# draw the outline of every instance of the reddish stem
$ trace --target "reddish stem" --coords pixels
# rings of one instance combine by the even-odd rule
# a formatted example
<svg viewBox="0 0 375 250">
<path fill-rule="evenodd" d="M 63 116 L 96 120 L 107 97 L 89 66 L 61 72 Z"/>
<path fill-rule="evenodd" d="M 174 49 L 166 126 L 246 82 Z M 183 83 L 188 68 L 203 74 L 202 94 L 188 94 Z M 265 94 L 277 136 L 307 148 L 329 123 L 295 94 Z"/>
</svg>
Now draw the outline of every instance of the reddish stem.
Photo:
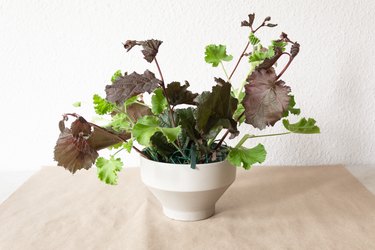
<svg viewBox="0 0 375 250">
<path fill-rule="evenodd" d="M 166 91 L 164 78 L 163 77 L 162 72 L 156 57 L 155 56 L 154 60 L 156 64 L 158 70 L 161 78 L 162 84 L 159 85 L 162 87 L 163 93 L 165 97 L 168 104 L 168 108 L 170 120 L 171 122 L 173 127 L 176 127 L 175 120 L 174 122 L 173 108 L 171 108 L 170 100 L 169 99 Z"/>
</svg>

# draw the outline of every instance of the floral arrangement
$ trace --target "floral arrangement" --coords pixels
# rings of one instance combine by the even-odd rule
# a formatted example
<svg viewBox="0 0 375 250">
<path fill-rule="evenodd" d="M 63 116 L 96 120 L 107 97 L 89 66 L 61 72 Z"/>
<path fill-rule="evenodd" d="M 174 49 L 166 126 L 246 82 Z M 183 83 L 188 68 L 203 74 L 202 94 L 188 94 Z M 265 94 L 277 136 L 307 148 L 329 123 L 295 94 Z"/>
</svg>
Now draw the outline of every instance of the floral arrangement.
<svg viewBox="0 0 375 250">
<path fill-rule="evenodd" d="M 249 14 L 248 19 L 241 22 L 241 26 L 250 30 L 244 50 L 236 61 L 232 71 L 228 75 L 225 65 L 234 58 L 228 53 L 225 45 L 208 45 L 205 49 L 205 61 L 215 67 L 221 66 L 226 78 L 215 78 L 213 89 L 198 94 L 189 91 L 189 81 L 165 83 L 157 57 L 162 41 L 153 39 L 143 41 L 129 40 L 124 43 L 124 48 L 129 51 L 141 46 L 144 58 L 147 62 L 155 64 L 159 77 L 147 69 L 142 74 L 135 72 L 130 74 L 116 71 L 111 79 L 111 83 L 105 87 L 106 98 L 94 94 L 93 101 L 95 110 L 98 115 L 109 116 L 111 120 L 107 126 L 99 126 L 88 121 L 80 115 L 73 113 L 64 114 L 59 126 L 61 132 L 55 147 L 54 156 L 59 165 L 74 173 L 80 169 L 88 169 L 95 163 L 99 179 L 108 184 L 117 184 L 117 173 L 122 169 L 123 163 L 116 155 L 125 149 L 129 153 L 134 150 L 143 156 L 155 161 L 182 164 L 190 164 L 192 169 L 198 164 L 228 160 L 232 165 L 250 169 L 253 164 L 264 162 L 267 152 L 261 143 L 251 149 L 244 146 L 245 141 L 260 137 L 283 135 L 292 133 L 311 134 L 320 132 L 313 118 L 301 118 L 297 123 L 291 123 L 287 117 L 300 114 L 300 109 L 296 108 L 295 98 L 291 93 L 291 89 L 281 78 L 299 53 L 301 44 L 291 40 L 285 32 L 267 46 L 263 46 L 256 32 L 264 28 L 274 28 L 276 24 L 270 23 L 271 17 L 266 17 L 258 27 L 254 26 L 255 14 Z M 287 131 L 275 134 L 245 134 L 235 146 L 229 146 L 224 142 L 227 138 L 232 139 L 240 135 L 238 127 L 244 123 L 260 131 L 281 121 Z M 236 89 L 231 77 L 236 73 L 239 63 L 246 59 L 249 64 L 249 72 L 244 76 L 242 84 Z M 99 157 L 98 151 L 107 148 L 115 151 L 109 158 Z M 276 70 L 278 60 L 284 56 L 289 60 L 280 70 Z M 64 125 L 69 116 L 75 118 L 69 129 Z M 151 102 L 145 102 L 144 97 L 147 93 L 151 95 Z"/>
</svg>

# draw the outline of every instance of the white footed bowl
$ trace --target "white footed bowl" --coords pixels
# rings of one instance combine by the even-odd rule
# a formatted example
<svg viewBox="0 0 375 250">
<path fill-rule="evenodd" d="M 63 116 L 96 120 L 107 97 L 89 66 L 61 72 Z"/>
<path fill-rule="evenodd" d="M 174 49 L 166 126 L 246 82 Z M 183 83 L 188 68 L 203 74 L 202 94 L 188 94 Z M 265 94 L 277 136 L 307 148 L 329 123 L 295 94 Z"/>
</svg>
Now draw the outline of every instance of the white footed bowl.
<svg viewBox="0 0 375 250">
<path fill-rule="evenodd" d="M 202 220 L 212 216 L 215 212 L 215 205 L 217 201 L 234 181 L 236 176 L 236 168 L 226 161 L 204 164 L 197 164 L 195 169 L 192 169 L 189 164 L 174 164 L 151 161 L 145 158 L 141 157 L 141 178 L 143 182 L 160 202 L 163 208 L 164 215 L 175 220 L 190 221 Z"/>
</svg>

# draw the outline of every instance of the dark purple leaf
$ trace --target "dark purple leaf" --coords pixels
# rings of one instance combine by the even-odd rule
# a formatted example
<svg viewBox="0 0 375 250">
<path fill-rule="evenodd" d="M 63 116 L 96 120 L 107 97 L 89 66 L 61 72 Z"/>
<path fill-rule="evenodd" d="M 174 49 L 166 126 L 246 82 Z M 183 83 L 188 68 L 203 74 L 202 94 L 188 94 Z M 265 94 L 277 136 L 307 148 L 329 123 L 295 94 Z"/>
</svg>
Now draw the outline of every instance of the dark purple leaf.
<svg viewBox="0 0 375 250">
<path fill-rule="evenodd" d="M 291 46 L 290 54 L 291 52 L 292 57 L 298 56 L 297 55 L 299 52 L 300 48 L 300 44 L 296 42 Z"/>
<path fill-rule="evenodd" d="M 252 27 L 255 17 L 255 13 L 251 14 L 249 14 L 248 17 L 248 21 L 245 20 L 241 22 L 241 26 L 245 26 Z"/>
<path fill-rule="evenodd" d="M 111 146 L 130 138 L 130 134 L 118 135 L 96 125 L 88 123 L 83 117 L 80 116 L 71 124 L 71 128 L 65 128 L 64 120 L 59 123 L 60 129 L 63 128 L 56 143 L 54 151 L 54 158 L 58 163 L 58 165 L 63 167 L 73 173 L 81 169 L 89 169 L 94 164 L 96 159 L 98 156 L 98 150 Z"/>
<path fill-rule="evenodd" d="M 158 52 L 159 47 L 162 43 L 162 41 L 153 39 L 149 40 L 148 40 L 141 42 L 141 44 L 143 48 L 142 52 L 144 56 L 144 59 L 150 63 L 153 61 Z"/>
<path fill-rule="evenodd" d="M 151 109 L 147 106 L 137 103 L 132 103 L 134 104 L 130 104 L 126 109 L 126 111 L 129 116 L 133 121 L 137 121 L 140 118 L 147 115 L 151 115 L 152 114 Z"/>
<path fill-rule="evenodd" d="M 182 85 L 178 82 L 173 82 L 167 85 L 166 92 L 167 95 L 169 99 L 170 105 L 175 106 L 181 104 L 185 104 L 196 105 L 197 103 L 194 99 L 199 95 L 188 90 L 186 89 L 191 85 L 186 81 L 185 80 L 185 84 L 181 86 Z"/>
<path fill-rule="evenodd" d="M 277 77 L 273 68 L 267 70 L 265 69 L 255 70 L 248 79 L 248 84 L 244 86 L 246 94 L 242 103 L 245 109 L 245 115 L 246 119 L 245 122 L 252 125 L 257 128 L 262 129 L 269 125 L 273 126 L 276 122 L 282 118 L 284 113 L 288 108 L 290 97 L 289 95 L 290 87 L 286 86 L 284 82 L 280 80 L 276 81 Z"/>
<path fill-rule="evenodd" d="M 107 95 L 106 97 L 107 101 L 118 104 L 121 104 L 129 98 L 146 92 L 150 93 L 160 85 L 161 81 L 155 77 L 154 73 L 147 70 L 141 75 L 135 72 L 129 75 L 124 75 L 123 77 L 119 77 L 112 85 L 107 85 L 105 90 Z"/>
<path fill-rule="evenodd" d="M 234 137 L 240 133 L 237 129 L 237 122 L 233 118 L 233 114 L 237 107 L 238 100 L 231 96 L 231 84 L 221 79 L 215 78 L 217 85 L 212 88 L 212 92 L 204 92 L 197 98 L 199 104 L 197 110 L 197 129 L 204 134 L 208 135 L 212 129 L 223 128 L 227 128 Z"/>
</svg>

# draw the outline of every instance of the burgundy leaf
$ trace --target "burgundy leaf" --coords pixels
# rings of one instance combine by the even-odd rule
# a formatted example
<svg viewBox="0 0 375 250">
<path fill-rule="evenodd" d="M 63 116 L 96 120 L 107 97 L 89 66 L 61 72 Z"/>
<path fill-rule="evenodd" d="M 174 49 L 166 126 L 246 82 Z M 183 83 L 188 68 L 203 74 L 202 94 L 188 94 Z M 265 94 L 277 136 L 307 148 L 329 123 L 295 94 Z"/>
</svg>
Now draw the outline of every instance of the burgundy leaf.
<svg viewBox="0 0 375 250">
<path fill-rule="evenodd" d="M 231 96 L 231 84 L 227 82 L 220 78 L 215 78 L 217 85 L 212 87 L 212 92 L 205 91 L 197 97 L 198 105 L 196 118 L 198 130 L 204 134 L 209 134 L 210 131 L 219 128 L 227 128 L 231 134 L 232 139 L 240 133 L 237 129 L 237 122 L 233 119 L 233 115 L 237 107 L 238 101 L 237 99 Z"/>
<path fill-rule="evenodd" d="M 144 59 L 150 63 L 153 61 L 158 52 L 159 47 L 162 43 L 162 41 L 153 39 L 149 40 L 148 40 L 141 42 L 141 44 L 143 48 L 142 52 L 144 56 Z"/>
<path fill-rule="evenodd" d="M 298 56 L 297 55 L 299 52 L 300 48 L 300 44 L 296 42 L 291 46 L 290 54 L 291 52 L 292 57 Z"/>
<path fill-rule="evenodd" d="M 246 94 L 242 103 L 245 108 L 245 115 L 246 119 L 245 122 L 252 125 L 257 128 L 262 129 L 270 125 L 272 126 L 283 117 L 283 113 L 288 109 L 290 98 L 289 94 L 290 90 L 290 87 L 286 86 L 282 80 L 276 81 L 277 77 L 273 68 L 267 70 L 265 69 L 255 70 L 248 79 L 248 84 L 244 86 Z"/>
<path fill-rule="evenodd" d="M 128 40 L 123 44 L 124 46 L 124 47 L 127 51 L 128 53 L 134 46 L 139 45 L 140 45 L 139 42 L 138 42 L 134 40 Z"/>
<path fill-rule="evenodd" d="M 250 15 L 249 13 L 248 18 L 249 21 L 244 20 L 244 21 L 241 22 L 241 26 L 245 26 L 252 27 L 252 25 L 254 21 L 255 17 L 255 13 L 251 14 Z"/>
<path fill-rule="evenodd" d="M 93 127 L 93 132 L 89 138 L 88 137 L 87 141 L 92 148 L 96 150 L 100 150 L 116 144 L 122 141 L 125 141 L 131 138 L 131 137 L 130 133 L 125 133 L 119 134 L 109 130 L 93 124 L 91 124 Z"/>
<path fill-rule="evenodd" d="M 56 143 L 54 154 L 54 158 L 58 163 L 58 165 L 63 167 L 73 173 L 81 169 L 89 169 L 95 162 L 98 155 L 97 151 L 104 148 L 111 146 L 130 138 L 130 134 L 118 135 L 94 124 L 87 122 L 83 117 L 79 116 L 71 125 L 71 128 L 65 128 L 64 120 L 60 121 L 59 126 L 62 130 Z"/>
<path fill-rule="evenodd" d="M 89 123 L 82 117 L 78 117 L 71 125 L 71 129 L 65 128 L 61 133 L 57 141 L 54 152 L 54 158 L 58 163 L 59 166 L 62 166 L 74 174 L 77 170 L 84 169 L 89 169 L 95 161 L 98 156 L 97 151 L 91 147 L 87 141 L 87 139 L 91 134 L 91 127 Z M 59 127 L 62 128 L 61 121 Z"/>
<path fill-rule="evenodd" d="M 175 106 L 181 104 L 185 104 L 196 105 L 197 103 L 194 99 L 199 95 L 188 90 L 187 89 L 190 85 L 186 80 L 184 85 L 182 85 L 178 82 L 173 82 L 167 85 L 166 92 L 167 96 L 169 97 L 169 101 L 172 106 Z"/>
<path fill-rule="evenodd" d="M 126 108 L 127 113 L 129 116 L 133 121 L 137 121 L 140 118 L 147 115 L 151 115 L 152 114 L 151 109 L 147 106 L 137 103 L 133 103 Z"/>
<path fill-rule="evenodd" d="M 146 92 L 150 93 L 161 84 L 161 81 L 155 77 L 154 73 L 148 70 L 146 70 L 142 75 L 135 72 L 129 75 L 125 75 L 119 78 L 111 85 L 107 85 L 105 90 L 107 95 L 106 97 L 107 101 L 118 104 L 121 104 L 129 98 L 140 94 Z"/>
</svg>

